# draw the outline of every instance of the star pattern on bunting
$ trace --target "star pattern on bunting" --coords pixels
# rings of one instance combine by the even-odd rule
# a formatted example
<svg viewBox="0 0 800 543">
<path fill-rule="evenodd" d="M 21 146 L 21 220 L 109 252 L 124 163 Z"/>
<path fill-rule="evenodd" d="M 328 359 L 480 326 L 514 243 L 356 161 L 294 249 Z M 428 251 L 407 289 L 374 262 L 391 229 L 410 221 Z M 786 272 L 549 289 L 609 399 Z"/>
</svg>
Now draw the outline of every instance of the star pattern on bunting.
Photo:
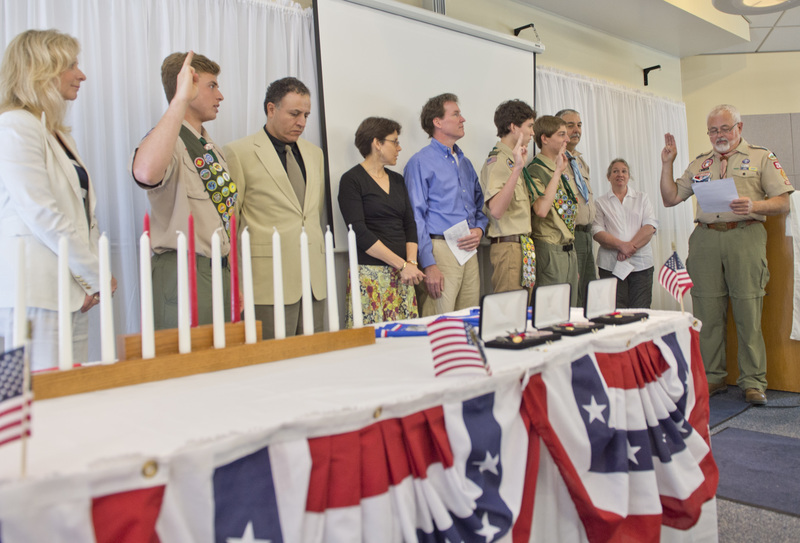
<svg viewBox="0 0 800 543">
<path fill-rule="evenodd" d="M 488 517 L 488 513 L 484 513 L 481 520 L 482 525 L 480 529 L 475 532 L 478 535 L 485 537 L 487 543 L 493 540 L 496 534 L 501 531 L 500 528 L 493 526 L 489 521 Z"/>
<path fill-rule="evenodd" d="M 486 452 L 486 457 L 481 461 L 474 461 L 472 465 L 477 465 L 479 468 L 479 472 L 482 473 L 485 471 L 489 471 L 495 475 L 500 475 L 497 468 L 499 461 L 499 453 L 493 457 L 488 450 Z"/>
<path fill-rule="evenodd" d="M 598 404 L 596 400 L 594 395 L 592 394 L 590 404 L 582 405 L 582 408 L 586 410 L 589 415 L 589 425 L 595 420 L 600 420 L 604 425 L 606 422 L 603 412 L 606 409 L 607 405 L 603 404 Z"/>
<path fill-rule="evenodd" d="M 243 534 L 241 538 L 229 537 L 226 539 L 227 543 L 271 543 L 271 540 L 260 539 L 256 539 L 254 534 L 253 524 L 251 520 L 247 525 Z"/>
<path fill-rule="evenodd" d="M 627 441 L 627 454 L 628 460 L 632 462 L 637 465 L 640 463 L 636 457 L 636 454 L 641 450 L 642 446 L 632 446 L 630 442 L 631 441 Z"/>
</svg>

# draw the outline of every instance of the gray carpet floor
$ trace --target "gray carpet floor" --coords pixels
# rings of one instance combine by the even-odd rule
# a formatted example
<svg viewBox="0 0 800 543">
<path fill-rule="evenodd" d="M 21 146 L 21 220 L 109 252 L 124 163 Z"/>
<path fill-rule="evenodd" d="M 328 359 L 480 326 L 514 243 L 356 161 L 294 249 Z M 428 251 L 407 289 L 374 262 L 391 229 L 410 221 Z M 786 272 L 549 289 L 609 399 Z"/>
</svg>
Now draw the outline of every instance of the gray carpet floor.
<svg viewBox="0 0 800 543">
<path fill-rule="evenodd" d="M 779 513 L 718 498 L 717 507 L 720 543 L 749 543 L 754 542 L 785 543 L 794 543 L 800 541 L 800 517 Z M 772 391 L 767 391 L 768 406 L 750 408 L 710 430 L 712 435 L 729 427 L 800 438 L 800 394 Z M 726 400 L 734 400 L 738 397 L 744 403 L 744 394 L 736 387 L 729 387 Z M 787 477 L 800 478 L 800 473 L 787 473 Z"/>
</svg>

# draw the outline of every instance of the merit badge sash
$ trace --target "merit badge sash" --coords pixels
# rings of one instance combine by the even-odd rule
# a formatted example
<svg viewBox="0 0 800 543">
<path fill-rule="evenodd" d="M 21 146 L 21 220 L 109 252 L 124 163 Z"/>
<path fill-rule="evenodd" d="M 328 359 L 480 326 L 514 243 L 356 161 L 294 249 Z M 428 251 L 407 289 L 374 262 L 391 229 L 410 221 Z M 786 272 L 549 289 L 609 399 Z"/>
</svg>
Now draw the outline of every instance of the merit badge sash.
<svg viewBox="0 0 800 543">
<path fill-rule="evenodd" d="M 553 206 L 559 216 L 563 221 L 567 227 L 570 233 L 574 235 L 577 210 L 577 199 L 568 183 L 568 177 L 562 173 L 559 185 L 554 199 Z M 534 199 L 545 194 L 539 191 L 526 167 L 523 172 L 528 189 Z M 537 155 L 532 162 L 547 168 Z"/>
<path fill-rule="evenodd" d="M 208 143 L 203 137 L 198 138 L 185 126 L 181 126 L 180 135 L 204 185 L 204 186 L 223 222 L 226 232 L 230 235 L 230 218 L 233 212 L 233 208 L 238 197 L 236 184 L 232 180 L 219 161 L 213 149 L 213 145 Z"/>
</svg>

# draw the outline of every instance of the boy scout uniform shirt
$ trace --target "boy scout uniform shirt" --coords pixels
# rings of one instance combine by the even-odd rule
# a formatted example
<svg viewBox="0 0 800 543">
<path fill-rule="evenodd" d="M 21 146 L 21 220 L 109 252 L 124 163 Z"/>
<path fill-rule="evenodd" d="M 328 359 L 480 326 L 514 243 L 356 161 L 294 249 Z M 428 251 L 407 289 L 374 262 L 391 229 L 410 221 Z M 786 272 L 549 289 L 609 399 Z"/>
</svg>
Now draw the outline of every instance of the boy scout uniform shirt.
<svg viewBox="0 0 800 543">
<path fill-rule="evenodd" d="M 484 211 L 489 220 L 487 232 L 487 237 L 492 238 L 512 235 L 529 234 L 531 230 L 531 212 L 530 201 L 522 172 L 517 180 L 513 196 L 506 211 L 499 220 L 492 217 L 487 204 L 484 207 Z M 480 175 L 480 181 L 486 202 L 502 190 L 511 175 L 514 164 L 513 153 L 512 149 L 502 142 L 498 142 L 495 146 L 498 152 L 496 155 L 489 156 L 483 166 Z"/>
<path fill-rule="evenodd" d="M 532 220 L 533 239 L 556 245 L 566 245 L 574 242 L 574 237 L 551 203 L 548 213 L 543 219 L 531 211 Z M 527 168 L 539 192 L 543 194 L 555 171 L 555 162 L 539 153 L 538 158 L 544 163 L 546 167 L 533 163 L 529 164 Z M 531 195 L 531 207 L 538 195 Z"/>
<path fill-rule="evenodd" d="M 753 201 L 760 201 L 786 193 L 794 192 L 791 183 L 774 154 L 764 147 L 750 145 L 743 139 L 728 159 L 726 177 L 733 177 L 739 197 L 748 197 Z M 688 167 L 682 176 L 677 181 L 678 195 L 683 201 L 693 195 L 692 185 L 696 182 L 703 182 L 720 179 L 720 156 L 712 150 L 698 156 Z M 705 213 L 698 204 L 695 221 L 708 224 L 752 220 L 765 221 L 766 216 L 758 214 L 738 215 L 732 212 L 714 213 Z"/>
<path fill-rule="evenodd" d="M 569 177 L 571 188 L 577 199 L 577 206 L 576 225 L 592 225 L 596 212 L 596 208 L 590 183 L 590 171 L 588 165 L 583 158 L 581 153 L 577 151 L 573 151 L 569 153 L 575 158 L 587 187 L 589 199 L 587 203 L 578 189 L 574 176 L 571 165 L 566 168 L 564 173 Z"/>
<path fill-rule="evenodd" d="M 211 258 L 211 237 L 216 229 L 223 228 L 220 236 L 221 256 L 227 256 L 230 250 L 230 242 L 222 220 L 205 187 L 205 182 L 201 179 L 196 167 L 181 138 L 177 136 L 171 160 L 161 183 L 153 187 L 136 182 L 146 190 L 151 207 L 150 226 L 151 245 L 155 254 L 177 249 L 177 231 L 188 232 L 188 217 L 191 212 L 194 222 L 197 254 Z M 215 145 L 203 127 L 201 135 L 184 120 L 183 125 L 188 127 L 196 137 L 203 137 L 209 143 L 213 145 L 214 153 L 227 172 L 228 167 L 222 156 L 221 148 Z M 132 173 L 134 152 L 129 165 Z"/>
</svg>

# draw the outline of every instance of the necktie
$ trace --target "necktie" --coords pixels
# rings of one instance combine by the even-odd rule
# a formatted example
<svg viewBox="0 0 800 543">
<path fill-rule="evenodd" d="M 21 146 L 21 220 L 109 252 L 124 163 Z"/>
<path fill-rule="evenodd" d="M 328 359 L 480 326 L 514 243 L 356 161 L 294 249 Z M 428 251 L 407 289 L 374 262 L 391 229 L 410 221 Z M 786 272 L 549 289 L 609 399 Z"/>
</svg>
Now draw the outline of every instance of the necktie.
<svg viewBox="0 0 800 543">
<path fill-rule="evenodd" d="M 301 207 L 303 207 L 305 192 L 305 180 L 299 165 L 290 145 L 285 145 L 286 155 L 286 170 L 293 189 L 296 194 Z"/>
<path fill-rule="evenodd" d="M 720 155 L 720 179 L 724 179 L 726 177 L 727 167 L 728 158 L 727 156 L 723 154 L 724 155 Z"/>
<path fill-rule="evenodd" d="M 574 174 L 576 185 L 580 193 L 584 200 L 588 203 L 588 188 L 583 178 L 578 164 L 576 158 L 567 151 L 566 155 L 569 161 L 571 167 Z"/>
</svg>

